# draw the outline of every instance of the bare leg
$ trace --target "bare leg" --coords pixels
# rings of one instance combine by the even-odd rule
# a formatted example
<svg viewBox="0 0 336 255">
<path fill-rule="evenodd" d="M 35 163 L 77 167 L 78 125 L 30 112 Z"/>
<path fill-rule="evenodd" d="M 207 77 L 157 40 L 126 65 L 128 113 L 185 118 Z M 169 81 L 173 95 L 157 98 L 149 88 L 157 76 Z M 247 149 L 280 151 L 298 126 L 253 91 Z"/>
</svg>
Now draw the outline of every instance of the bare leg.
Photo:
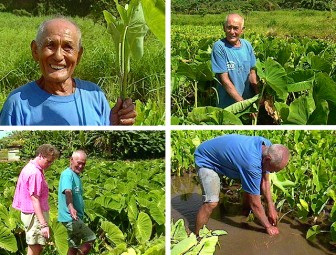
<svg viewBox="0 0 336 255">
<path fill-rule="evenodd" d="M 204 225 L 206 225 L 214 208 L 216 208 L 218 204 L 218 202 L 206 202 L 208 203 L 203 203 L 198 212 L 196 220 L 195 233 L 197 235 L 199 235 L 199 232 L 201 228 L 203 228 Z"/>
<path fill-rule="evenodd" d="M 84 255 L 88 254 L 91 249 L 93 243 L 91 242 L 85 242 L 87 243 L 83 243 L 79 249 L 81 252 L 81 254 L 85 254 Z"/>
<path fill-rule="evenodd" d="M 251 210 L 248 194 L 245 192 L 243 192 L 242 201 L 243 199 L 242 204 L 242 212 L 243 216 L 246 216 L 246 218 L 249 214 Z"/>
<path fill-rule="evenodd" d="M 36 245 L 28 245 L 28 250 L 27 255 L 38 255 L 42 252 L 43 246 L 39 244 L 34 244 Z"/>
<path fill-rule="evenodd" d="M 77 255 L 78 249 L 76 248 L 69 248 L 68 251 L 67 255 Z"/>
</svg>

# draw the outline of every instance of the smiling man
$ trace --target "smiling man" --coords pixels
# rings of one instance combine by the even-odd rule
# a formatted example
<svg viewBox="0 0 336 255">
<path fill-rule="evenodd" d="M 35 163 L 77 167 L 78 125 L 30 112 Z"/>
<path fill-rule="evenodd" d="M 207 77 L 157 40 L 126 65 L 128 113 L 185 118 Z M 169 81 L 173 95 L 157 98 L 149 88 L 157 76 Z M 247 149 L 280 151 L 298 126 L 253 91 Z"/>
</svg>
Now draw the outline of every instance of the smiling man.
<svg viewBox="0 0 336 255">
<path fill-rule="evenodd" d="M 88 254 L 91 249 L 96 236 L 90 228 L 83 222 L 84 218 L 84 210 L 83 189 L 80 177 L 85 168 L 87 156 L 85 152 L 81 150 L 74 151 L 70 159 L 70 167 L 63 171 L 60 178 L 58 193 L 58 220 L 66 227 L 68 235 L 68 243 L 69 247 L 67 255 Z"/>
<path fill-rule="evenodd" d="M 223 28 L 226 36 L 226 38 L 219 40 L 214 44 L 211 56 L 212 69 L 215 74 L 216 72 L 216 78 L 218 82 L 218 90 L 219 98 L 218 107 L 224 108 L 234 103 L 253 97 L 258 91 L 256 74 L 255 69 L 256 59 L 251 44 L 246 40 L 240 38 L 244 29 L 244 18 L 237 14 L 229 14 L 226 18 Z"/>
<path fill-rule="evenodd" d="M 224 175 L 230 178 L 241 180 L 242 188 L 245 191 L 244 198 L 249 208 L 251 208 L 254 214 L 269 235 L 275 235 L 280 232 L 276 226 L 278 216 L 271 196 L 269 174 L 271 172 L 277 172 L 284 168 L 288 163 L 290 155 L 288 148 L 286 146 L 278 144 L 272 144 L 269 140 L 263 137 L 238 135 L 225 135 L 203 142 L 195 151 L 195 162 L 203 193 L 203 204 L 199 210 L 197 215 L 195 233 L 198 235 L 201 228 L 207 223 L 214 208 L 218 206 L 220 189 L 220 176 Z M 261 202 L 261 195 L 264 195 L 267 206 L 266 213 Z"/>
<path fill-rule="evenodd" d="M 75 69 L 80 60 L 83 53 L 83 48 L 81 44 L 81 32 L 77 24 L 65 18 L 61 17 L 45 21 L 40 26 L 37 33 L 36 39 L 32 41 L 31 46 L 32 55 L 34 59 L 39 65 L 42 76 L 36 81 L 31 82 L 20 87 L 11 92 L 3 106 L 0 116 L 0 125 L 89 125 L 93 126 L 102 125 L 130 125 L 134 124 L 136 115 L 135 107 L 130 99 L 126 99 L 124 102 L 119 98 L 114 108 L 111 110 L 104 94 L 100 88 L 94 83 L 78 79 L 72 77 Z"/>
</svg>

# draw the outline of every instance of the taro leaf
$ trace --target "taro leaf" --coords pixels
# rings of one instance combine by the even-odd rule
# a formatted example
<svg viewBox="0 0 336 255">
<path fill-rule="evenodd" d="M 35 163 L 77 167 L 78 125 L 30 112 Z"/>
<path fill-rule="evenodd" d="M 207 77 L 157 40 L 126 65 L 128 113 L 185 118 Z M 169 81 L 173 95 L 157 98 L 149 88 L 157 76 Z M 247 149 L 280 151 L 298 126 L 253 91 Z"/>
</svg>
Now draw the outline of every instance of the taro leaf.
<svg viewBox="0 0 336 255">
<path fill-rule="evenodd" d="M 277 62 L 271 58 L 267 58 L 267 60 L 263 63 L 257 61 L 257 64 L 256 64 L 258 76 L 269 86 L 276 92 L 276 96 L 284 102 L 287 97 L 288 94 L 287 89 L 288 91 L 287 84 L 287 75 L 285 69 Z"/>
<path fill-rule="evenodd" d="M 220 108 L 209 106 L 205 106 L 207 107 L 202 107 L 194 108 L 188 115 L 187 119 L 195 124 L 206 124 L 225 125 L 242 125 L 242 123 L 240 119 L 232 113 Z"/>
<path fill-rule="evenodd" d="M 313 69 L 319 71 L 321 71 L 326 73 L 330 73 L 330 72 L 332 68 L 332 62 L 329 62 L 324 59 L 320 56 L 316 56 L 316 55 L 311 56 L 311 54 L 308 54 L 308 61 Z"/>
<path fill-rule="evenodd" d="M 213 236 L 209 237 L 203 238 L 202 239 L 198 245 L 193 249 L 192 248 L 192 253 L 195 254 L 210 255 L 214 254 L 218 240 L 218 236 Z"/>
<path fill-rule="evenodd" d="M 277 60 L 283 67 L 285 64 L 289 59 L 291 55 L 292 51 L 293 50 L 289 47 L 282 47 L 284 48 L 280 49 L 277 55 Z"/>
<path fill-rule="evenodd" d="M 287 120 L 288 123 L 293 124 L 302 125 L 306 125 L 309 117 L 312 111 L 311 109 L 314 107 L 314 102 L 312 98 L 304 96 L 301 96 L 293 101 L 290 105 L 289 110 L 289 114 Z"/>
<path fill-rule="evenodd" d="M 282 119 L 283 122 L 286 122 L 289 114 L 289 106 L 287 104 L 280 102 L 275 102 L 274 104 L 276 109 L 279 114 L 281 119 Z"/>
<path fill-rule="evenodd" d="M 136 253 L 134 249 L 133 248 L 129 248 L 128 247 L 127 252 L 124 252 L 120 254 L 122 255 L 136 255 Z"/>
<path fill-rule="evenodd" d="M 151 244 L 151 247 L 147 248 L 144 254 L 143 252 L 143 255 L 165 255 L 165 242 L 163 238 L 162 242 L 154 244 L 155 245 Z"/>
<path fill-rule="evenodd" d="M 309 125 L 327 125 L 329 112 L 328 102 L 324 100 L 320 100 L 317 105 L 315 110 L 314 111 L 310 116 L 307 123 Z"/>
<path fill-rule="evenodd" d="M 198 64 L 199 63 L 194 63 L 188 64 L 184 62 L 180 62 L 177 70 L 176 73 L 182 75 L 186 76 L 188 78 L 193 81 L 199 81 L 197 82 L 205 81 L 209 81 L 213 80 L 213 74 L 209 65 L 209 62 L 205 62 Z"/>
<path fill-rule="evenodd" d="M 158 203 L 156 201 L 149 206 L 150 212 L 151 217 L 160 225 L 164 224 L 165 222 L 165 217 L 164 213 L 165 207 L 165 196 L 163 195 Z"/>
<path fill-rule="evenodd" d="M 136 222 L 137 216 L 138 218 L 138 212 L 139 214 L 135 198 L 133 197 L 135 196 L 132 196 L 129 201 L 128 204 L 127 210 L 128 214 L 128 218 L 131 224 L 134 225 Z"/>
<path fill-rule="evenodd" d="M 269 174 L 270 180 L 271 180 L 273 185 L 274 185 L 284 192 L 285 194 L 289 195 L 288 191 L 287 191 L 286 187 L 291 187 L 295 186 L 295 183 L 289 180 L 280 181 L 277 175 L 278 174 L 273 173 L 271 174 Z"/>
<path fill-rule="evenodd" d="M 316 105 L 318 101 L 325 100 L 329 102 L 329 101 L 333 103 L 334 104 L 336 104 L 336 82 L 333 81 L 327 74 L 323 73 L 317 73 L 316 76 L 313 91 L 313 95 Z"/>
<path fill-rule="evenodd" d="M 289 84 L 288 85 L 288 92 L 298 92 L 306 90 L 308 90 L 312 89 L 313 85 L 313 80 L 307 80 L 309 81 L 305 81 Z"/>
<path fill-rule="evenodd" d="M 188 236 L 188 235 L 185 229 L 184 221 L 183 219 L 179 219 L 175 224 L 171 226 L 171 239 L 174 240 L 180 241 L 187 238 Z"/>
<path fill-rule="evenodd" d="M 320 227 L 319 225 L 315 225 L 313 226 L 307 231 L 306 235 L 306 239 L 311 240 L 315 238 L 317 234 L 319 234 L 321 232 Z"/>
<path fill-rule="evenodd" d="M 331 225 L 330 230 L 331 234 L 331 238 L 333 242 L 336 242 L 336 222 L 335 222 Z"/>
<path fill-rule="evenodd" d="M 11 230 L 13 230 L 16 226 L 15 218 L 13 216 L 12 218 L 9 212 L 8 212 L 6 207 L 2 204 L 0 204 L 0 218 L 3 223 Z"/>
<path fill-rule="evenodd" d="M 6 227 L 2 225 L 0 225 L 0 247 L 10 252 L 15 252 L 18 250 L 17 243 L 16 239 L 12 232 Z"/>
<path fill-rule="evenodd" d="M 114 224 L 108 221 L 103 221 L 101 225 L 101 227 L 106 233 L 106 237 L 116 245 L 122 244 L 125 242 L 125 238 L 121 230 Z"/>
<path fill-rule="evenodd" d="M 197 240 L 195 235 L 193 234 L 192 233 L 189 237 L 184 239 L 180 242 L 172 247 L 170 255 L 178 255 L 185 254 L 191 248 L 195 245 L 197 244 Z"/>
<path fill-rule="evenodd" d="M 292 84 L 293 83 L 297 83 L 306 81 L 315 79 L 314 78 L 315 72 L 313 70 L 309 69 L 305 70 L 297 70 L 292 72 L 288 74 L 288 77 Z"/>
<path fill-rule="evenodd" d="M 51 235 L 55 244 L 57 250 L 57 254 L 64 255 L 66 255 L 68 250 L 67 239 L 67 231 L 63 224 L 57 221 L 57 219 L 54 219 L 52 222 L 51 226 L 53 234 Z"/>
<path fill-rule="evenodd" d="M 234 114 L 236 114 L 243 111 L 249 107 L 258 100 L 259 96 L 259 94 L 258 94 L 253 97 L 249 99 L 244 100 L 239 102 L 237 102 L 223 109 Z"/>
<path fill-rule="evenodd" d="M 147 24 L 153 34 L 164 44 L 165 42 L 165 4 L 164 0 L 141 0 L 141 1 L 143 8 L 144 16 Z"/>
<path fill-rule="evenodd" d="M 135 232 L 136 238 L 140 244 L 142 244 L 146 242 L 150 239 L 152 232 L 152 222 L 149 216 L 149 215 L 144 212 L 140 212 L 137 219 L 135 227 Z"/>
<path fill-rule="evenodd" d="M 180 62 L 177 69 L 176 73 L 180 75 L 183 75 L 192 80 L 196 80 L 196 74 L 195 65 L 193 64 L 189 64 L 182 62 Z"/>
<path fill-rule="evenodd" d="M 227 235 L 228 233 L 226 231 L 222 230 L 215 230 L 211 232 L 213 236 Z"/>
</svg>

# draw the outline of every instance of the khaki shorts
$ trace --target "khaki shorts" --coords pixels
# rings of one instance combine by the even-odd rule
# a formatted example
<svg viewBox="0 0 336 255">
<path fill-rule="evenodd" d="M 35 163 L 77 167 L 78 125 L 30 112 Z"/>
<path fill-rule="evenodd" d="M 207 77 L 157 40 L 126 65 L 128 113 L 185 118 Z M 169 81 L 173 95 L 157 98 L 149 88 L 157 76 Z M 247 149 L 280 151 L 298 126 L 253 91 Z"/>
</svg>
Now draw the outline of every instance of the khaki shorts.
<svg viewBox="0 0 336 255">
<path fill-rule="evenodd" d="M 37 218 L 36 214 L 34 213 L 25 213 L 21 212 L 21 219 L 23 223 L 26 234 L 26 243 L 29 245 L 33 245 L 37 244 L 44 245 L 46 244 L 46 238 L 42 236 L 41 229 L 41 225 Z M 49 213 L 47 212 L 43 212 L 44 217 L 48 223 L 49 220 Z"/>
<path fill-rule="evenodd" d="M 201 167 L 201 168 L 197 167 L 199 180 L 200 180 L 202 191 L 203 201 L 204 203 L 211 202 L 218 202 L 219 200 L 220 186 L 221 182 L 220 177 L 217 172 L 211 169 Z"/>
<path fill-rule="evenodd" d="M 72 248 L 79 248 L 82 243 L 91 242 L 95 240 L 96 236 L 92 230 L 80 219 L 76 220 L 74 220 L 70 222 L 63 222 L 62 224 L 66 227 L 68 235 L 68 239 L 67 239 L 69 247 Z"/>
</svg>

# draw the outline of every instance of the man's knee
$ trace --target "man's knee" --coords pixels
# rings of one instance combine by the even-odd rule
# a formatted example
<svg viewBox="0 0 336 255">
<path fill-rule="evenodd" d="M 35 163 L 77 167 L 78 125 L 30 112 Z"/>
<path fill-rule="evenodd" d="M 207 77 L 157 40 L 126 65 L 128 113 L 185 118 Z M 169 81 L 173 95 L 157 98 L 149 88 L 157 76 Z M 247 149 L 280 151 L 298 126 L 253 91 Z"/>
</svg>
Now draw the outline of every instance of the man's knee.
<svg viewBox="0 0 336 255">
<path fill-rule="evenodd" d="M 218 202 L 207 202 L 206 204 L 205 202 L 203 206 L 205 206 L 207 210 L 211 211 L 215 209 L 218 205 Z"/>
</svg>

